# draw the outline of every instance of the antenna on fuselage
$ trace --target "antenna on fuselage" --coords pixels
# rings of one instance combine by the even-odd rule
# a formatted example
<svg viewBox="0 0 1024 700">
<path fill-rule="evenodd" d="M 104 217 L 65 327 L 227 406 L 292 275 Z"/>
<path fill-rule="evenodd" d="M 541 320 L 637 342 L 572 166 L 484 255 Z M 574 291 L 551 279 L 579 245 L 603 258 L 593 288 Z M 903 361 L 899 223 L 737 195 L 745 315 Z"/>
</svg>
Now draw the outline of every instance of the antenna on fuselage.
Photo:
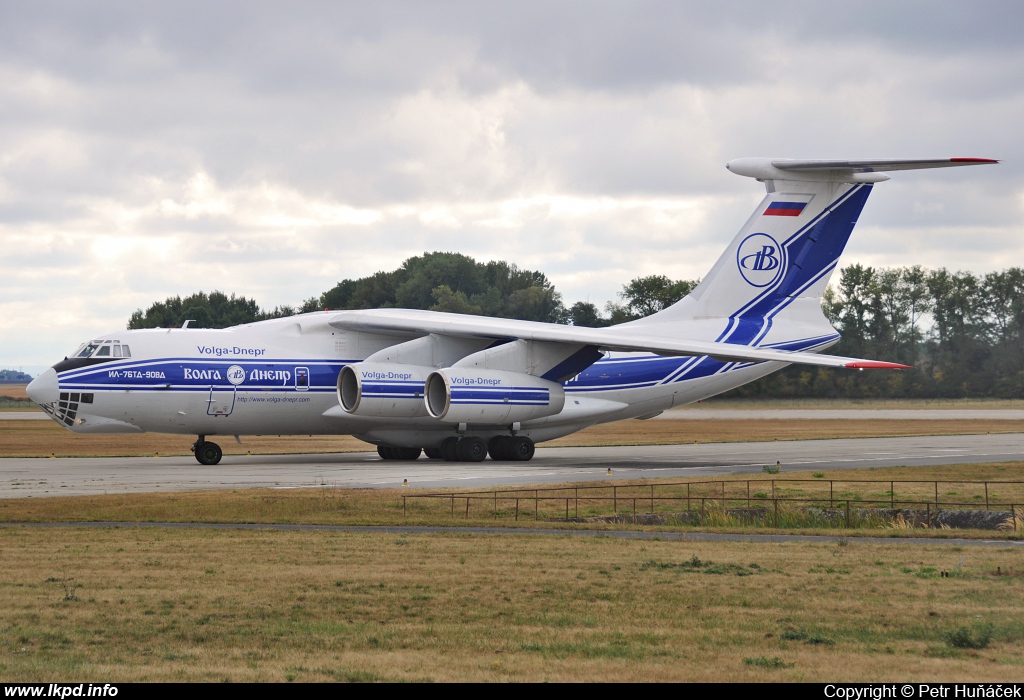
<svg viewBox="0 0 1024 700">
<path fill-rule="evenodd" d="M 188 328 L 189 324 L 190 323 L 194 321 L 194 319 L 188 319 L 186 320 L 185 320 L 181 328 L 184 329 Z"/>
</svg>

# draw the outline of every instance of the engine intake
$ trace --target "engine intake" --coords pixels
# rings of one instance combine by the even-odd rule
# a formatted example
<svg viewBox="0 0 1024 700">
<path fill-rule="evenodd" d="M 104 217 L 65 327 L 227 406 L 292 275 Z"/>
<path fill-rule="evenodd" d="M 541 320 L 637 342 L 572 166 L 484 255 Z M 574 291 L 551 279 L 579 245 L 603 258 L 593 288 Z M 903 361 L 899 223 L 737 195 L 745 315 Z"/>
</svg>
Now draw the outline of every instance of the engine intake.
<svg viewBox="0 0 1024 700">
<path fill-rule="evenodd" d="M 559 413 L 563 408 L 565 400 L 564 390 L 560 384 L 530 375 L 512 372 L 455 368 L 447 368 L 431 373 L 426 381 L 424 402 L 427 412 L 433 417 L 449 423 L 466 423 L 496 425 L 529 420 Z"/>
<path fill-rule="evenodd" d="M 425 380 L 432 368 L 422 366 L 364 362 L 345 366 L 340 372 L 337 386 L 339 403 L 346 412 L 353 415 L 377 417 L 415 417 L 428 415 L 423 398 Z"/>
</svg>

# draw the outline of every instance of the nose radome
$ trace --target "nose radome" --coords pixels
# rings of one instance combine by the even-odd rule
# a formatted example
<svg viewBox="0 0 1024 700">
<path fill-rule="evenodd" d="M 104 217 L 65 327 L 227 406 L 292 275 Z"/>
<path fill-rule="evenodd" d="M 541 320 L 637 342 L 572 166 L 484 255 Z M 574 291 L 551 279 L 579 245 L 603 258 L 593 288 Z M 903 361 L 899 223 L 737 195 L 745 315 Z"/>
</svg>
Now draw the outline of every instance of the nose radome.
<svg viewBox="0 0 1024 700">
<path fill-rule="evenodd" d="M 59 395 L 59 387 L 57 373 L 53 368 L 48 368 L 42 373 L 28 384 L 26 391 L 30 399 L 37 404 L 49 404 L 58 401 Z"/>
</svg>

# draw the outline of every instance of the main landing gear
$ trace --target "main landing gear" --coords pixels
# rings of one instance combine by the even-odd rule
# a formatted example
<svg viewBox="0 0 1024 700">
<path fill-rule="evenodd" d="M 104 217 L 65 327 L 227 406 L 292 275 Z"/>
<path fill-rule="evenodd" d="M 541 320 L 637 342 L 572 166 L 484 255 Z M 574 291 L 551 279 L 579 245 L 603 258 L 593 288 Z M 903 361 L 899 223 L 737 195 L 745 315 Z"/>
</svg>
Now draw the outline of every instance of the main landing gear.
<svg viewBox="0 0 1024 700">
<path fill-rule="evenodd" d="M 422 452 L 430 459 L 437 460 L 471 462 L 481 462 L 489 455 L 493 461 L 529 461 L 535 454 L 535 444 L 530 438 L 523 436 L 497 436 L 486 442 L 481 437 L 466 437 L 460 438 L 453 436 L 443 441 L 438 448 L 424 448 Z M 376 450 L 383 460 L 417 460 L 421 452 L 420 448 L 408 448 L 383 445 Z"/>
<path fill-rule="evenodd" d="M 421 452 L 421 448 L 396 447 L 382 445 L 377 448 L 378 453 L 381 458 L 385 460 L 391 460 L 412 461 L 418 459 Z"/>
<path fill-rule="evenodd" d="M 206 436 L 200 435 L 191 448 L 198 462 L 204 465 L 210 466 L 218 464 L 222 457 L 222 450 L 218 444 L 204 440 Z"/>
</svg>

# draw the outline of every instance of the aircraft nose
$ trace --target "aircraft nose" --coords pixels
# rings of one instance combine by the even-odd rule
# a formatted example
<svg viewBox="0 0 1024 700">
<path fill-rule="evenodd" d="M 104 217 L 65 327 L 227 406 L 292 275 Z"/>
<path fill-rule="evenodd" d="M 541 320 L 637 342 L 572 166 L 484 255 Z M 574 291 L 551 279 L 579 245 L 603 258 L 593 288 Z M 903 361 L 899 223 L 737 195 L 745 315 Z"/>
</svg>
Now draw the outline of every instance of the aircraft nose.
<svg viewBox="0 0 1024 700">
<path fill-rule="evenodd" d="M 50 404 L 58 401 L 59 397 L 59 387 L 57 373 L 53 368 L 48 368 L 42 373 L 28 384 L 26 391 L 30 399 L 37 404 Z"/>
</svg>

